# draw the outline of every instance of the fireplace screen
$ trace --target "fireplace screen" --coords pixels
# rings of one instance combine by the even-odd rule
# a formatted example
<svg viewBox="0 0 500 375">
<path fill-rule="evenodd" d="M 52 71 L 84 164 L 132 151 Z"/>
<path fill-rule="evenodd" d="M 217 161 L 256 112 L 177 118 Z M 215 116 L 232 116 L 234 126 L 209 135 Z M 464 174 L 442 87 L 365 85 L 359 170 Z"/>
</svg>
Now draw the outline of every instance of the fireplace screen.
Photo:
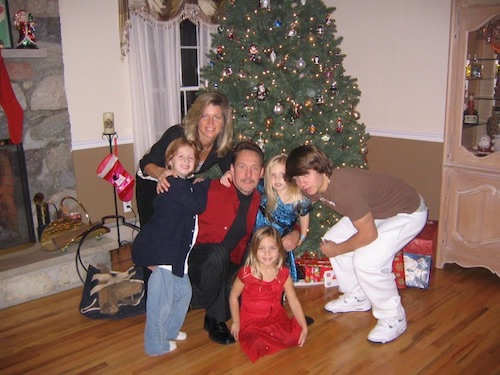
<svg viewBox="0 0 500 375">
<path fill-rule="evenodd" d="M 26 244 L 35 242 L 35 238 L 33 220 L 30 197 L 28 186 L 27 175 L 24 153 L 22 144 L 15 145 L 0 141 L 0 251 Z"/>
</svg>

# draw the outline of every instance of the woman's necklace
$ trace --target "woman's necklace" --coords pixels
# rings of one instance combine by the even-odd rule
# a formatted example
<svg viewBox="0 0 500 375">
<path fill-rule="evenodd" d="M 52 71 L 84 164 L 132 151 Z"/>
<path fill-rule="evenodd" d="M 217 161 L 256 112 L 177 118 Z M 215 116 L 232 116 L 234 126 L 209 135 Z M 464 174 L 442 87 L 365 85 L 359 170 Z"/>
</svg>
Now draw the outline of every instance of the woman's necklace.
<svg viewBox="0 0 500 375">
<path fill-rule="evenodd" d="M 208 150 L 212 148 L 213 144 L 213 143 L 206 146 L 201 145 L 201 150 L 202 152 Z"/>
</svg>

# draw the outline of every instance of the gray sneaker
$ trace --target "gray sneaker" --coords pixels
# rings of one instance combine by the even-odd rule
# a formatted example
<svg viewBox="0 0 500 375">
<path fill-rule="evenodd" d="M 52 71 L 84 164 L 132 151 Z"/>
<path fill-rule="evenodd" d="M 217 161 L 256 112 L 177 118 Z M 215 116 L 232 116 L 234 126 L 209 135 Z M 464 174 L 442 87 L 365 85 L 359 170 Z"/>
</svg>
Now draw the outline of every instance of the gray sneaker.
<svg viewBox="0 0 500 375">
<path fill-rule="evenodd" d="M 366 297 L 362 297 L 362 298 L 347 294 L 342 294 L 341 296 L 334 300 L 327 303 L 324 307 L 327 311 L 334 313 L 367 311 L 371 309 L 371 305 Z"/>
</svg>

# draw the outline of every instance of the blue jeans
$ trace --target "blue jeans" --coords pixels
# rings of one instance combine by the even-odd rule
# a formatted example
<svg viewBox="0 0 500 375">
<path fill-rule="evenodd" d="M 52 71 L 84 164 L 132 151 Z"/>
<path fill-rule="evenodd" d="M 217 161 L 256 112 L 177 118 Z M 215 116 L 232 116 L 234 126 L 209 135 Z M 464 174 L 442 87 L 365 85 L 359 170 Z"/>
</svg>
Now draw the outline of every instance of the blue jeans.
<svg viewBox="0 0 500 375">
<path fill-rule="evenodd" d="M 192 294 L 191 284 L 187 274 L 182 278 L 173 275 L 171 271 L 159 267 L 154 270 L 149 279 L 148 284 L 148 295 L 146 303 L 146 321 L 144 337 L 145 352 L 149 355 L 159 355 L 164 354 L 170 351 L 169 340 L 174 340 L 177 336 L 187 313 Z"/>
</svg>

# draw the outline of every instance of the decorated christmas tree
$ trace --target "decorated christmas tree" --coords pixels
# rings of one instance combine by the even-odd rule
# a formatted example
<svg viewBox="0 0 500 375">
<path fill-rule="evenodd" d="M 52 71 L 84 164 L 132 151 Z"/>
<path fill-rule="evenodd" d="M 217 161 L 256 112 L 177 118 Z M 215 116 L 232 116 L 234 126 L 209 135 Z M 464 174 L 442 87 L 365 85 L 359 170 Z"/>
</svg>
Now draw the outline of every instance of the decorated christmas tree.
<svg viewBox="0 0 500 375">
<path fill-rule="evenodd" d="M 355 79 L 345 74 L 340 46 L 342 38 L 336 35 L 336 28 L 333 16 L 334 8 L 329 8 L 320 0 L 230 0 L 220 21 L 217 32 L 212 35 L 213 52 L 209 53 L 210 63 L 202 69 L 201 75 L 207 91 L 217 90 L 228 96 L 234 109 L 235 117 L 235 141 L 248 139 L 256 143 L 264 150 L 266 159 L 281 153 L 288 153 L 294 148 L 303 144 L 313 144 L 325 152 L 336 167 L 353 167 L 366 168 L 366 142 L 368 138 L 364 125 L 358 122 L 360 116 L 356 109 L 360 94 Z M 340 217 L 330 210 L 325 208 L 318 201 L 312 212 L 308 240 L 295 252 L 299 255 L 305 252 L 318 253 L 318 245 L 320 238 Z"/>
</svg>

